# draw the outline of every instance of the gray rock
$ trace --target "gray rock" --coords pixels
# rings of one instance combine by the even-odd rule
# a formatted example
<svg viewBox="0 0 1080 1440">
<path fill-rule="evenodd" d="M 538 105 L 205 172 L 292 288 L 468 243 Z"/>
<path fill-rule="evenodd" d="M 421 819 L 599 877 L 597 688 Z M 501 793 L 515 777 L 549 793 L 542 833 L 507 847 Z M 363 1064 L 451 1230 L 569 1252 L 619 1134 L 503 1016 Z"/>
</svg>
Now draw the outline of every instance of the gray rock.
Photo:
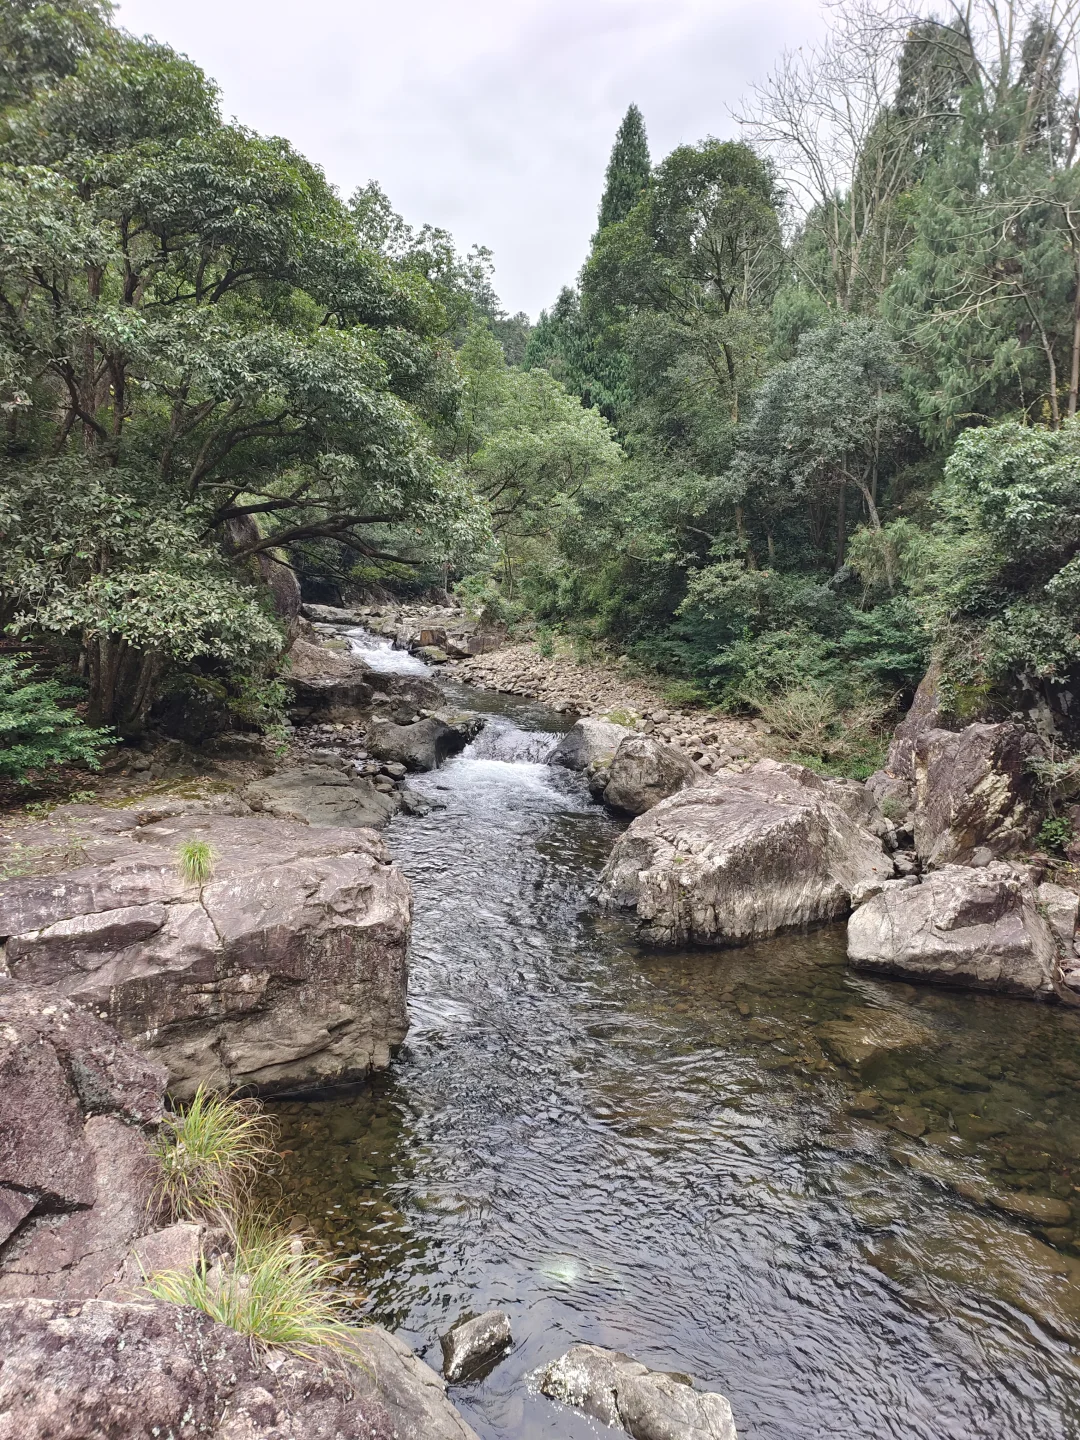
<svg viewBox="0 0 1080 1440">
<path fill-rule="evenodd" d="M 576 1345 L 538 1375 L 539 1390 L 550 1398 L 581 1409 L 605 1425 L 621 1428 L 635 1440 L 736 1440 L 736 1430 L 729 1402 L 721 1393 L 697 1391 L 687 1377 L 648 1369 L 624 1354 L 589 1345 Z"/>
<path fill-rule="evenodd" d="M 1074 955 L 1074 943 L 1080 899 L 1076 892 L 1050 882 L 1043 882 L 1037 886 L 1036 897 L 1040 908 L 1045 915 L 1063 956 L 1070 958 Z"/>
<path fill-rule="evenodd" d="M 307 765 L 283 771 L 247 786 L 242 795 L 253 809 L 282 819 L 293 820 L 319 827 L 382 828 L 398 809 L 397 800 L 381 793 L 367 779 L 353 778 L 331 766 Z"/>
<path fill-rule="evenodd" d="M 441 1338 L 444 1377 L 451 1383 L 477 1378 L 481 1373 L 485 1373 L 502 1357 L 512 1344 L 512 1334 L 509 1318 L 504 1312 L 493 1310 L 478 1316 L 461 1320 Z"/>
<path fill-rule="evenodd" d="M 484 720 L 477 716 L 444 717 L 433 715 L 409 725 L 398 725 L 389 720 L 379 719 L 372 722 L 367 733 L 367 745 L 372 756 L 382 761 L 399 762 L 412 771 L 430 771 L 463 749 L 481 728 Z"/>
<path fill-rule="evenodd" d="M 305 618 L 313 622 L 333 625 L 354 626 L 361 623 L 364 618 L 357 610 L 312 603 L 304 603 L 301 607 L 301 612 Z"/>
<path fill-rule="evenodd" d="M 579 720 L 562 738 L 548 757 L 550 763 L 580 772 L 595 764 L 612 758 L 622 741 L 632 734 L 628 728 L 607 720 L 586 717 Z"/>
<path fill-rule="evenodd" d="M 84 1004 L 169 1068 L 170 1088 L 183 1099 L 201 1082 L 226 1090 L 242 1085 L 267 1093 L 355 1080 L 389 1063 L 390 1050 L 405 1038 L 410 891 L 375 834 L 367 829 L 316 828 L 266 817 L 183 816 L 142 824 L 139 811 L 87 810 L 66 830 L 43 830 L 68 857 L 57 869 L 42 852 L 39 874 L 8 881 L 0 890 L 0 935 L 7 935 L 6 962 L 13 978 Z M 180 873 L 177 848 L 189 838 L 210 844 L 214 871 L 203 886 L 185 882 Z"/>
<path fill-rule="evenodd" d="M 601 877 L 601 895 L 607 905 L 636 909 L 645 938 L 660 944 L 698 943 L 729 946 L 842 917 L 893 876 L 893 867 L 878 838 L 856 824 L 832 797 L 829 785 L 804 767 L 763 759 L 742 774 L 723 774 L 679 792 L 636 819 L 616 843 Z"/>
<path fill-rule="evenodd" d="M 1032 802 L 1032 781 L 1027 762 L 1038 747 L 1036 738 L 1010 722 L 998 724 L 973 724 L 958 732 L 931 729 L 921 732 L 914 747 L 915 803 L 914 829 L 916 850 L 925 866 L 970 862 L 977 851 L 984 848 L 994 857 L 1005 857 L 1026 845 L 1034 833 L 1039 818 Z"/>
<path fill-rule="evenodd" d="M 288 651 L 289 668 L 285 677 L 294 691 L 294 703 L 288 712 L 295 721 L 322 721 L 354 718 L 357 711 L 371 701 L 373 693 L 373 673 L 363 661 L 351 654 L 345 655 L 298 637 Z"/>
<path fill-rule="evenodd" d="M 196 1435 L 216 1440 L 472 1440 L 477 1437 L 446 1398 L 443 1382 L 392 1335 L 372 1325 L 356 1333 L 356 1364 L 334 1359 L 321 1363 L 280 1351 L 256 1351 L 248 1339 L 191 1308 L 151 1302 L 121 1302 L 93 1299 L 75 1303 L 46 1299 L 0 1302 L 0 1431 L 3 1440 L 46 1437 L 52 1440 L 128 1440 L 132 1437 Z"/>
<path fill-rule="evenodd" d="M 927 874 L 919 885 L 906 888 L 890 887 L 855 911 L 848 923 L 848 957 L 854 966 L 916 980 L 1003 992 L 1033 998 L 1052 996 L 1058 952 L 1050 926 L 1038 908 L 1030 883 L 1006 863 L 998 861 L 977 869 L 952 864 Z"/>
<path fill-rule="evenodd" d="M 604 803 L 621 813 L 641 815 L 668 797 L 703 778 L 704 772 L 676 748 L 662 743 L 649 736 L 634 734 L 621 741 L 610 763 L 608 783 L 603 795 Z"/>
<path fill-rule="evenodd" d="M 164 1068 L 125 1045 L 113 1029 L 67 1000 L 45 998 L 37 991 L 9 981 L 0 985 L 0 1246 L 0 1297 L 46 1294 L 78 1297 L 95 1294 L 116 1277 L 134 1239 L 145 1231 L 155 1175 L 145 1132 L 159 1120 L 167 1076 Z"/>
</svg>

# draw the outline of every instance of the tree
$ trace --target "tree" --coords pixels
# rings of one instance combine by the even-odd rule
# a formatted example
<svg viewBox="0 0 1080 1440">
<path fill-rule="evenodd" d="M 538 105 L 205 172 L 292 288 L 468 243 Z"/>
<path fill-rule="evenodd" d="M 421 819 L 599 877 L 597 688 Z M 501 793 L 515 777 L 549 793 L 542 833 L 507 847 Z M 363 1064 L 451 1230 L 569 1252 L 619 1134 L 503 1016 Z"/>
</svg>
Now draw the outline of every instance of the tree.
<svg viewBox="0 0 1080 1440">
<path fill-rule="evenodd" d="M 599 209 L 599 229 L 623 221 L 638 202 L 648 185 L 651 167 L 649 150 L 642 113 L 636 104 L 631 103 L 619 127 L 605 174 L 605 185 Z"/>
</svg>

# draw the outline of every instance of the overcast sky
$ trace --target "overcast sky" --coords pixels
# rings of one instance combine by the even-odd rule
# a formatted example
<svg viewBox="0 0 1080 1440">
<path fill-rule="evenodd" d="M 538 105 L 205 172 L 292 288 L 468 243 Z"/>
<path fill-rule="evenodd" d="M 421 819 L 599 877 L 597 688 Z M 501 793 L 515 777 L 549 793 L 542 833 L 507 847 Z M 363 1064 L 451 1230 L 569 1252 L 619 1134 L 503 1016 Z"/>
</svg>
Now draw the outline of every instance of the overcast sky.
<svg viewBox="0 0 1080 1440">
<path fill-rule="evenodd" d="M 497 288 L 506 308 L 535 316 L 574 278 L 587 252 L 614 132 L 630 101 L 644 112 L 654 161 L 679 143 L 736 133 L 727 111 L 783 50 L 816 38 L 822 27 L 820 0 L 396 0 L 121 0 L 117 20 L 135 34 L 150 34 L 189 55 L 221 85 L 225 113 L 262 132 L 283 135 L 324 170 L 345 195 L 374 177 L 408 221 L 447 227 L 463 250 L 478 242 L 494 250 Z"/>
</svg>

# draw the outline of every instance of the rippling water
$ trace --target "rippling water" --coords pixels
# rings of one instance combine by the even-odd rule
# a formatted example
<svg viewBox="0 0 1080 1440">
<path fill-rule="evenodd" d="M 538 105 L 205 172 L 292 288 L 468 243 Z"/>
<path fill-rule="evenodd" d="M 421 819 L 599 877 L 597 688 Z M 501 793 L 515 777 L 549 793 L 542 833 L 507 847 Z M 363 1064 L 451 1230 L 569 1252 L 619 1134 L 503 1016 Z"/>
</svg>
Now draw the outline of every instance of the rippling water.
<svg viewBox="0 0 1080 1440">
<path fill-rule="evenodd" d="M 388 1075 L 348 1099 L 280 1106 L 286 1203 L 342 1257 L 353 1257 L 367 1312 L 397 1331 L 439 1368 L 438 1335 L 464 1311 L 503 1306 L 512 1316 L 516 1349 L 485 1381 L 454 1389 L 453 1398 L 483 1437 L 596 1437 L 596 1427 L 528 1390 L 526 1375 L 579 1339 L 619 1347 L 653 1366 L 678 1369 L 727 1394 L 746 1439 L 1067 1440 L 1080 1434 L 1080 1267 L 1072 1222 L 1038 1231 L 985 1203 L 991 1193 L 1080 1201 L 1080 1016 L 1059 1009 L 868 979 L 844 968 L 842 926 L 734 951 L 642 951 L 626 922 L 598 918 L 587 892 L 618 831 L 573 777 L 542 764 L 559 717 L 471 692 L 472 705 L 497 711 L 474 747 L 439 771 L 410 782 L 436 805 L 427 818 L 395 818 L 387 840 L 415 889 L 409 1037 Z M 881 1023 L 924 1027 L 921 1045 L 851 1072 L 834 1062 L 817 1026 L 864 1017 L 869 1009 Z"/>
</svg>

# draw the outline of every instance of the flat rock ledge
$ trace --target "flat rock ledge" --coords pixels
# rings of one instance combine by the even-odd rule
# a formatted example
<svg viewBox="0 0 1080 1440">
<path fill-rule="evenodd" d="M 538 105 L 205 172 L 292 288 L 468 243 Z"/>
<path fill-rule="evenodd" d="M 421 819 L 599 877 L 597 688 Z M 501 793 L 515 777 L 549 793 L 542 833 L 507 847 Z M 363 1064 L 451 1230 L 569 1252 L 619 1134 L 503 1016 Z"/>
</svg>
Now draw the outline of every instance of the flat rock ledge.
<svg viewBox="0 0 1080 1440">
<path fill-rule="evenodd" d="M 407 1031 L 406 989 L 411 892 L 377 836 L 370 829 L 317 828 L 262 816 L 180 815 L 162 819 L 153 812 L 74 806 L 55 816 L 33 861 L 42 872 L 7 881 L 0 892 L 0 936 L 7 975 L 48 995 L 73 999 L 116 1026 L 123 1036 L 167 1067 L 171 1092 L 186 1099 L 202 1081 L 211 1087 L 272 1093 L 353 1081 L 384 1065 Z M 210 845 L 213 873 L 203 885 L 184 879 L 179 861 L 180 845 L 193 839 Z"/>
<path fill-rule="evenodd" d="M 620 1428 L 636 1440 L 738 1440 L 730 1404 L 721 1393 L 695 1390 L 688 1376 L 653 1371 L 623 1353 L 589 1345 L 576 1345 L 537 1376 L 536 1382 L 542 1394 L 579 1409 L 608 1426 Z"/>
<path fill-rule="evenodd" d="M 607 907 L 635 909 L 644 938 L 656 944 L 736 945 L 840 918 L 883 886 L 893 876 L 894 864 L 871 829 L 872 807 L 862 791 L 856 797 L 843 782 L 831 782 L 798 765 L 763 759 L 742 774 L 726 773 L 677 792 L 637 818 L 616 843 L 600 879 L 600 898 Z"/>
<path fill-rule="evenodd" d="M 210 1440 L 448 1440 L 476 1440 L 475 1434 L 446 1398 L 443 1382 L 401 1342 L 375 1326 L 358 1333 L 356 1364 L 336 1360 L 323 1364 L 281 1352 L 257 1353 L 246 1338 L 191 1308 L 151 1302 L 92 1300 L 72 1302 L 33 1298 L 0 1302 L 0 1440 L 46 1437 L 50 1440 L 126 1440 L 191 1434 Z"/>
<path fill-rule="evenodd" d="M 1053 998 L 1059 965 L 1059 944 L 1045 912 L 1047 904 L 1032 888 L 1024 867 L 995 861 L 979 868 L 950 864 L 926 874 L 918 885 L 887 887 L 854 912 L 848 923 L 848 957 L 853 966 L 914 980 L 1005 993 L 1035 999 Z M 1075 896 L 1070 919 L 1075 923 Z"/>
</svg>

